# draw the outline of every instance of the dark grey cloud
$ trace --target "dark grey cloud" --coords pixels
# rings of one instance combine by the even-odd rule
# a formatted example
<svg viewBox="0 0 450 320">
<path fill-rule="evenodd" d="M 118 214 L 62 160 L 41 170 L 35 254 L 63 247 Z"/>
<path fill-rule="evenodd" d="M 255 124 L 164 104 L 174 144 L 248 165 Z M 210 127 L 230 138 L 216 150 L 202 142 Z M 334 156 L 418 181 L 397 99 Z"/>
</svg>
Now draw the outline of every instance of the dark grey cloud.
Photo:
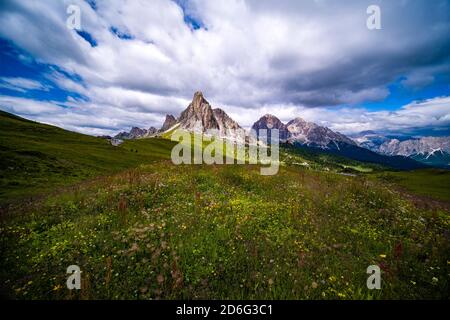
<svg viewBox="0 0 450 320">
<path fill-rule="evenodd" d="M 273 71 L 270 79 L 264 79 L 259 84 L 278 88 L 279 98 L 286 103 L 304 104 L 308 106 L 332 106 L 350 102 L 347 92 L 360 93 L 361 98 L 376 99 L 377 95 L 365 95 L 364 91 L 380 91 L 381 86 L 386 86 L 400 77 L 411 77 L 410 84 L 428 84 L 435 79 L 434 75 L 443 76 L 449 73 L 450 59 L 450 7 L 448 1 L 438 1 L 431 4 L 426 1 L 392 1 L 388 2 L 378 1 L 280 1 L 275 4 L 270 1 L 250 1 L 252 8 L 261 14 L 273 12 L 281 15 L 286 12 L 291 16 L 299 15 L 298 28 L 302 28 L 302 21 L 307 24 L 311 15 L 316 21 L 327 25 L 328 32 L 334 32 L 329 26 L 335 26 L 335 33 L 332 38 L 325 34 L 320 35 L 314 40 L 326 46 L 331 42 L 336 51 L 336 57 L 331 54 L 324 61 L 324 68 L 315 68 L 309 71 L 302 70 L 308 59 L 302 51 L 283 51 L 269 59 L 269 68 Z M 380 4 L 382 16 L 382 30 L 370 31 L 365 28 L 365 8 L 372 3 Z M 359 38 L 361 45 L 352 47 L 342 54 L 339 43 L 346 43 L 353 38 Z M 383 99 L 386 95 L 380 94 L 378 98 Z M 419 80 L 417 74 L 421 75 Z"/>
</svg>

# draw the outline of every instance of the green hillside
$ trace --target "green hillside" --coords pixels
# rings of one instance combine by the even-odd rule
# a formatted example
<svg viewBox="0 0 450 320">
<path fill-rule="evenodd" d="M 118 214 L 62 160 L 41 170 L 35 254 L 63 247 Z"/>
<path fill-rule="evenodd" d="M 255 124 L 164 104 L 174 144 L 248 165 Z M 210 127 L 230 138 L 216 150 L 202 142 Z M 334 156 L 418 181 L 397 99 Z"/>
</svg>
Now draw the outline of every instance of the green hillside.
<svg viewBox="0 0 450 320">
<path fill-rule="evenodd" d="M 398 185 L 408 191 L 415 194 L 426 196 L 445 201 L 450 202 L 450 170 L 438 169 L 427 169 L 425 170 L 418 170 L 406 172 L 383 172 L 376 175 L 379 179 L 384 181 Z"/>
<path fill-rule="evenodd" d="M 51 190 L 58 186 L 69 185 L 93 177 L 104 175 L 145 164 L 157 160 L 170 158 L 170 153 L 173 143 L 167 140 L 159 139 L 152 139 L 129 141 L 118 147 L 114 147 L 106 140 L 68 131 L 55 127 L 34 122 L 0 111 L 0 203 L 20 197 L 41 194 Z"/>
<path fill-rule="evenodd" d="M 354 160 L 330 153 L 324 152 L 317 149 L 309 148 L 299 148 L 286 144 L 282 145 L 281 156 L 282 161 L 288 165 L 303 165 L 307 164 L 307 167 L 316 170 L 321 170 L 345 173 L 351 173 L 358 174 L 383 171 L 388 170 L 388 168 L 378 164 L 368 163 Z"/>
</svg>

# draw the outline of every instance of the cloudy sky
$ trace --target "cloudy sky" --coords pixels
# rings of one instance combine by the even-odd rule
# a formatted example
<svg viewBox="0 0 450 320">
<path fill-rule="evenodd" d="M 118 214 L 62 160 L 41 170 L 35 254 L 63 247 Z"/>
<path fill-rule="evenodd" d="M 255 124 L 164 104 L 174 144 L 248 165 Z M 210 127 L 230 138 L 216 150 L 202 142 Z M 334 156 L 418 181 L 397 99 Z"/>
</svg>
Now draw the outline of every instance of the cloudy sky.
<svg viewBox="0 0 450 320">
<path fill-rule="evenodd" d="M 88 0 L 1 0 L 0 8 L 0 109 L 31 119 L 94 135 L 111 134 L 135 126 L 147 128 L 151 126 L 160 127 L 167 112 L 176 116 L 187 107 L 195 91 L 201 90 L 213 107 L 221 107 L 243 126 L 248 127 L 265 113 L 272 113 L 285 122 L 298 116 L 348 134 L 365 130 L 430 135 L 450 135 L 450 1 L 446 0 L 352 0 L 346 1 L 324 0 L 222 0 Z M 381 12 L 381 30 L 369 30 L 366 26 L 368 5 L 379 5 Z M 69 16 L 66 9 L 71 5 L 80 6 L 81 30 L 69 29 L 66 22 Z"/>
</svg>

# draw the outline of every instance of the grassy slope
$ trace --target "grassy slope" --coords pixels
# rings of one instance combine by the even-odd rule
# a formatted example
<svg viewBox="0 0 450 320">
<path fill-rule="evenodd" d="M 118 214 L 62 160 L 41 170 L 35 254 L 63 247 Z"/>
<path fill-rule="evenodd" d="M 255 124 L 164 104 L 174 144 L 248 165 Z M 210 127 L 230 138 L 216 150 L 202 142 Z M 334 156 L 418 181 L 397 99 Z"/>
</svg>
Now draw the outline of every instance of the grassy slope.
<svg viewBox="0 0 450 320">
<path fill-rule="evenodd" d="M 170 141 L 159 139 L 152 139 L 127 142 L 119 147 L 113 147 L 106 140 L 67 131 L 59 128 L 29 121 L 0 111 L 0 203 L 22 197 L 43 193 L 59 186 L 71 184 L 88 178 L 120 171 L 157 160 L 170 158 L 170 151 L 173 145 Z"/>
<path fill-rule="evenodd" d="M 366 173 L 386 170 L 387 168 L 381 165 L 370 163 L 365 163 L 329 153 L 322 152 L 318 150 L 301 148 L 297 148 L 286 144 L 280 144 L 280 161 L 282 165 L 303 166 L 302 164 L 307 163 L 308 168 L 316 170 L 322 170 L 338 172 Z M 163 133 L 162 137 L 166 139 L 171 139 L 171 136 L 174 130 Z M 211 141 L 203 141 L 203 148 L 207 146 Z M 226 155 L 225 145 L 221 151 L 224 156 Z M 245 161 L 248 163 L 248 151 L 247 149 Z M 191 143 L 194 143 L 194 137 L 192 134 L 191 139 Z"/>
<path fill-rule="evenodd" d="M 100 174 L 105 177 L 77 186 L 76 192 L 63 190 L 28 208 L 21 215 L 14 211 L 3 217 L 0 227 L 1 239 L 0 283 L 10 297 L 23 299 L 134 298 L 302 298 L 309 299 L 338 298 L 353 299 L 392 298 L 449 298 L 448 257 L 450 253 L 448 234 L 450 225 L 449 212 L 418 210 L 386 184 L 363 176 L 351 177 L 294 166 L 283 167 L 277 176 L 261 176 L 257 166 L 174 166 L 168 159 L 170 142 L 152 139 L 127 142 L 122 148 L 112 148 L 105 141 L 11 118 L 6 120 L 1 116 L 9 131 L 1 129 L 2 162 L 4 153 L 17 159 L 24 169 L 13 173 L 2 173 L 6 182 L 16 179 L 23 184 L 15 189 L 34 193 L 45 181 L 40 178 L 47 175 L 52 187 Z M 65 290 L 66 267 L 73 264 L 79 265 L 83 272 L 82 290 L 78 293 Z M 380 265 L 383 270 L 383 290 L 370 292 L 366 286 L 366 267 L 372 264 Z M 316 169 L 333 168 L 333 157 L 316 160 L 308 153 L 292 156 L 293 162 L 310 161 Z M 344 161 L 336 165 L 337 169 L 358 164 Z M 44 156 L 26 156 L 21 151 L 41 152 Z M 138 167 L 121 173 L 106 175 L 132 166 Z M 79 171 L 84 173 L 67 180 L 63 178 Z M 37 178 L 26 180 L 26 173 Z"/>
<path fill-rule="evenodd" d="M 360 173 L 377 172 L 388 169 L 381 165 L 370 163 L 365 163 L 329 153 L 323 152 L 318 150 L 302 148 L 297 148 L 283 144 L 281 160 L 288 164 L 296 164 L 305 162 L 308 163 L 310 168 L 318 170 L 328 170 L 338 172 L 347 172 Z"/>
<path fill-rule="evenodd" d="M 385 172 L 377 174 L 377 177 L 385 181 L 397 184 L 410 192 L 420 195 L 432 197 L 433 198 L 450 202 L 450 170 L 430 169 L 425 170 L 419 170 L 407 172 Z"/>
</svg>

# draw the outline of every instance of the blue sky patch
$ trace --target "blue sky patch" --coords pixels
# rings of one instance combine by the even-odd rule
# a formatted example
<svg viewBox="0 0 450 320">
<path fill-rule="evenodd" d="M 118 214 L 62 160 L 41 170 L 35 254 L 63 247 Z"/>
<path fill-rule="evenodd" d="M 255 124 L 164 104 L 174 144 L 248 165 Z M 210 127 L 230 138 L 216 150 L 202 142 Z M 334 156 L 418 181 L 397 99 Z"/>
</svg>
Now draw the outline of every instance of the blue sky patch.
<svg viewBox="0 0 450 320">
<path fill-rule="evenodd" d="M 85 0 L 91 7 L 93 10 L 97 10 L 97 4 L 95 0 Z"/>
<path fill-rule="evenodd" d="M 131 40 L 135 38 L 130 34 L 125 32 L 124 32 L 113 26 L 111 28 L 110 26 L 110 31 L 119 38 L 123 40 Z"/>
<path fill-rule="evenodd" d="M 83 85 L 83 81 L 79 75 L 69 73 L 55 65 L 39 63 L 32 57 L 25 52 L 17 48 L 8 41 L 0 38 L 0 78 L 5 80 L 0 81 L 0 95 L 4 95 L 17 97 L 28 98 L 41 101 L 53 101 L 66 102 L 69 97 L 85 101 L 87 98 L 75 92 L 71 92 L 60 88 L 49 76 L 56 72 L 71 80 Z M 24 88 L 22 90 L 4 87 L 10 78 L 22 78 L 31 80 L 40 83 L 46 89 L 28 89 Z"/>
<path fill-rule="evenodd" d="M 174 0 L 175 3 L 182 9 L 183 13 L 184 22 L 193 30 L 197 30 L 201 28 L 207 30 L 207 29 L 201 21 L 190 12 L 193 11 L 189 9 L 188 2 L 187 0 Z"/>
<path fill-rule="evenodd" d="M 91 45 L 91 47 L 96 47 L 98 45 L 96 41 L 92 36 L 92 35 L 85 31 L 81 30 L 75 30 L 80 37 L 81 37 Z"/>
</svg>

